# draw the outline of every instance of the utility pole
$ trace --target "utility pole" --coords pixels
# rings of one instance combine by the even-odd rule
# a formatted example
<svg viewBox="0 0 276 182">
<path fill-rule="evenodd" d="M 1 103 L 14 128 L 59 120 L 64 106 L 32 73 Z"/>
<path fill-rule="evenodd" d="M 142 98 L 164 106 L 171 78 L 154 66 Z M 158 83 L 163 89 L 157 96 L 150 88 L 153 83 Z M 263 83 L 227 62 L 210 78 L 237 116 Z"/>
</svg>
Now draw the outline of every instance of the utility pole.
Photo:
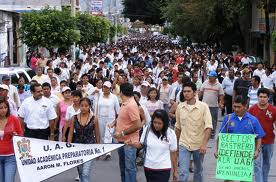
<svg viewBox="0 0 276 182">
<path fill-rule="evenodd" d="M 118 36 L 117 38 L 118 30 L 117 32 L 118 24 L 117 20 L 118 22 L 117 18 L 118 14 L 117 5 L 117 0 L 115 0 L 115 9 L 114 14 L 115 28 L 115 34 L 114 41 L 115 45 L 117 42 Z"/>
<path fill-rule="evenodd" d="M 71 13 L 73 17 L 76 17 L 76 0 L 71 0 Z M 75 41 L 71 47 L 72 53 L 72 61 L 75 62 L 76 58 L 75 51 L 76 53 L 76 44 Z"/>
</svg>

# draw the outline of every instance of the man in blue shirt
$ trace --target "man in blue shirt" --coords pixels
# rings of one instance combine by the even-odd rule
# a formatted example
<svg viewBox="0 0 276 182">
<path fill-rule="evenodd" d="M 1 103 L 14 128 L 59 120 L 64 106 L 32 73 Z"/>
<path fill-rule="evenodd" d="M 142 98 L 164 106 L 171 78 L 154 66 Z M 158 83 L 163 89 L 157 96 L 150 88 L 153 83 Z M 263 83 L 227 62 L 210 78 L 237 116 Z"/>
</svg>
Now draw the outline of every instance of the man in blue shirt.
<svg viewBox="0 0 276 182">
<path fill-rule="evenodd" d="M 247 112 L 247 99 L 242 97 L 243 96 L 239 95 L 235 97 L 233 105 L 234 111 L 233 113 L 226 116 L 225 117 L 222 124 L 220 129 L 220 133 L 224 133 L 243 134 L 255 134 L 256 136 L 255 143 L 255 147 L 254 158 L 255 160 L 258 156 L 261 148 L 261 141 L 262 139 L 265 135 L 265 133 L 257 118 Z M 215 156 L 217 159 L 217 152 L 216 150 Z M 218 142 L 219 138 L 217 140 L 217 145 L 218 147 Z"/>
</svg>

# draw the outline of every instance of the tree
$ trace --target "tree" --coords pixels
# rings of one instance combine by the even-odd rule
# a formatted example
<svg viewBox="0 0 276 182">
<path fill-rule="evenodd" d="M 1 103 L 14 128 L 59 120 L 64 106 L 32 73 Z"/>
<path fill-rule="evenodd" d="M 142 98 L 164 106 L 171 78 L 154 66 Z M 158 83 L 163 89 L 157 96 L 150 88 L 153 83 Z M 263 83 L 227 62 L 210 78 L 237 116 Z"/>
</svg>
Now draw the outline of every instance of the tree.
<svg viewBox="0 0 276 182">
<path fill-rule="evenodd" d="M 20 34 L 24 43 L 25 43 L 30 47 L 45 47 L 51 52 L 52 49 L 57 47 L 60 48 L 67 48 L 75 42 L 79 40 L 80 36 L 76 29 L 76 19 L 71 16 L 70 10 L 66 9 L 60 11 L 55 9 L 51 9 L 47 7 L 39 11 L 34 11 L 26 13 L 22 13 L 22 25 L 20 29 Z"/>
<path fill-rule="evenodd" d="M 272 34 L 272 38 L 273 48 L 275 52 L 276 50 L 276 32 L 275 30 Z"/>
<path fill-rule="evenodd" d="M 89 45 L 95 43 L 101 42 L 105 42 L 107 40 L 111 26 L 111 22 L 108 20 L 102 17 L 96 16 L 92 16 L 89 14 L 78 14 L 77 17 L 77 27 L 80 31 L 80 40 L 78 43 L 81 45 Z"/>
<path fill-rule="evenodd" d="M 276 5 L 276 1 L 274 0 L 260 0 L 259 3 L 260 8 L 262 8 L 264 9 L 265 19 L 265 33 L 263 37 L 264 39 L 264 49 L 265 51 L 264 60 L 270 63 L 270 57 L 271 59 L 270 50 L 270 41 L 272 32 L 270 30 L 270 21 L 269 14 L 275 11 Z M 272 38 L 273 40 L 273 37 Z"/>
<path fill-rule="evenodd" d="M 232 0 L 167 0 L 167 6 L 162 8 L 163 17 L 167 19 L 171 23 L 171 27 L 175 34 L 183 36 L 187 36 L 191 37 L 194 41 L 201 42 L 206 42 L 211 44 L 216 43 L 220 44 L 223 39 L 230 36 L 229 41 L 224 41 L 231 45 L 233 41 L 239 42 L 245 33 L 243 31 L 248 29 L 243 27 L 248 27 L 248 21 L 243 21 L 242 17 L 246 16 L 250 12 L 248 8 L 250 4 L 250 0 L 238 0 L 240 1 Z"/>
<path fill-rule="evenodd" d="M 161 11 L 161 7 L 165 6 L 165 0 L 123 0 L 124 9 L 123 12 L 124 16 L 127 17 L 133 22 L 137 20 L 143 21 L 146 24 L 157 24 L 161 25 L 163 24 L 165 20 L 162 18 Z"/>
</svg>

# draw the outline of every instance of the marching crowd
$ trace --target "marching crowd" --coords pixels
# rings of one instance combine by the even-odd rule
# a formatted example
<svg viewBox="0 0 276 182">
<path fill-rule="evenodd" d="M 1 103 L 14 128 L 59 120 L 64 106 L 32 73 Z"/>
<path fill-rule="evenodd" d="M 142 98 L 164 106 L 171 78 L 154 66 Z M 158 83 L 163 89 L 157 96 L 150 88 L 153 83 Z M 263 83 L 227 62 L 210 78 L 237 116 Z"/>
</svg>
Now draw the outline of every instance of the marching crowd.
<svg viewBox="0 0 276 182">
<path fill-rule="evenodd" d="M 256 182 L 267 182 L 274 149 L 274 130 L 276 111 L 273 105 L 276 79 L 276 66 L 268 67 L 262 63 L 255 65 L 251 64 L 250 58 L 244 53 L 231 54 L 212 47 L 205 46 L 191 47 L 183 47 L 172 44 L 167 37 L 137 34 L 119 40 L 117 44 L 99 46 L 79 47 L 76 52 L 76 58 L 75 62 L 66 52 L 60 52 L 52 55 L 47 59 L 42 54 L 35 51 L 30 55 L 29 65 L 36 73 L 29 84 L 22 76 L 18 80 L 18 85 L 12 85 L 8 75 L 3 76 L 0 88 L 0 182 L 13 182 L 16 171 L 16 163 L 12 143 L 12 135 L 18 135 L 40 139 L 87 144 L 100 143 L 122 143 L 127 144 L 118 149 L 119 161 L 122 182 L 136 182 L 136 165 L 143 165 L 146 179 L 150 182 L 167 182 L 172 175 L 173 181 L 188 181 L 190 173 L 193 173 L 193 182 L 203 182 L 203 164 L 209 139 L 215 139 L 219 111 L 225 116 L 221 126 L 218 131 L 222 133 L 255 134 L 254 173 Z M 91 174 L 93 160 L 78 166 L 78 173 L 81 182 L 93 181 Z M 108 160 L 113 156 L 109 153 L 100 159 Z M 218 157 L 217 151 L 214 158 Z"/>
</svg>

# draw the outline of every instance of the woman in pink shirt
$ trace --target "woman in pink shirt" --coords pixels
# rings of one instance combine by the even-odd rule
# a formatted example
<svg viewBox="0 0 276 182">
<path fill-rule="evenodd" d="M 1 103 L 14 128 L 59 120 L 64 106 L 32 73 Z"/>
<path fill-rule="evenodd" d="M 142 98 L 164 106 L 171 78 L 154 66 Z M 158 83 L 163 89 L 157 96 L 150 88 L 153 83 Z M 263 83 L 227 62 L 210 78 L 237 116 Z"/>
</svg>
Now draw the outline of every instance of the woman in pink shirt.
<svg viewBox="0 0 276 182">
<path fill-rule="evenodd" d="M 3 182 L 14 182 L 15 178 L 16 170 L 16 160 L 14 155 L 13 144 L 12 139 L 13 135 L 23 135 L 23 133 L 20 122 L 16 116 L 10 115 L 9 103 L 3 98 L 0 98 L 0 181 Z"/>
<path fill-rule="evenodd" d="M 60 101 L 58 105 L 58 111 L 57 111 L 59 118 L 59 141 L 63 141 L 66 139 L 66 138 L 63 140 L 63 130 L 66 120 L 65 118 L 67 109 L 70 105 L 72 105 L 71 93 L 71 89 L 69 87 L 65 87 L 62 89 L 62 93 L 64 100 Z M 65 131 L 65 137 L 69 135 L 68 134 L 69 130 L 67 131 Z"/>
</svg>

